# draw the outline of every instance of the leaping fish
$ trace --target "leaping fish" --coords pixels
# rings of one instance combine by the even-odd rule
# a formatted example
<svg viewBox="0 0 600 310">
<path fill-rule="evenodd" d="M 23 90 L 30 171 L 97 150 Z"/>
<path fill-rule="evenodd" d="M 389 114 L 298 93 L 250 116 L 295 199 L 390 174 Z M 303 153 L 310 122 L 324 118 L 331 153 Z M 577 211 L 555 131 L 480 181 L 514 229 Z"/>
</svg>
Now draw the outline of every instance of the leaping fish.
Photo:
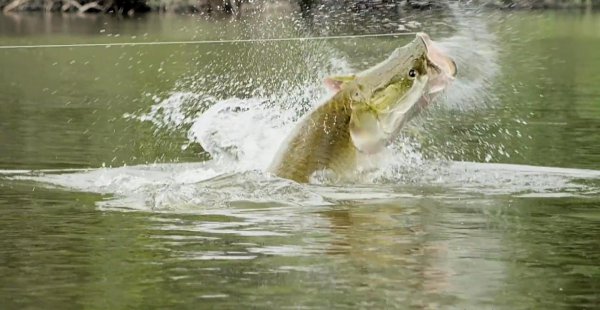
<svg viewBox="0 0 600 310">
<path fill-rule="evenodd" d="M 358 153 L 376 153 L 382 150 L 406 123 L 430 103 L 434 96 L 444 90 L 457 74 L 457 68 L 455 62 L 434 45 L 426 33 L 418 33 L 413 41 L 393 51 L 387 59 L 371 68 L 353 75 L 332 77 L 325 80 L 325 84 L 336 93 L 327 101 L 302 117 L 292 132 L 282 144 L 268 170 L 277 176 L 304 183 L 308 181 L 313 173 L 323 170 L 329 170 L 342 179 L 348 177 L 356 170 Z"/>
</svg>

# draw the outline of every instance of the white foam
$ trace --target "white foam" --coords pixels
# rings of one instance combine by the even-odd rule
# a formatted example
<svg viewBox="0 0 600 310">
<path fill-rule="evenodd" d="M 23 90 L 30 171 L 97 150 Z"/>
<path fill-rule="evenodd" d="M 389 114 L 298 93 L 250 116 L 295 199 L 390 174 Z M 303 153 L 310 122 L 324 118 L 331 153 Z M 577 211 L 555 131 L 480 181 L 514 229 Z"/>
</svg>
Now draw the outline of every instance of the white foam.
<svg viewBox="0 0 600 310">
<path fill-rule="evenodd" d="M 116 168 L 107 168 L 78 172 L 36 171 L 36 175 L 27 174 L 3 173 L 5 178 L 31 181 L 83 191 L 114 195 L 113 197 L 100 203 L 101 208 L 117 209 L 189 212 L 223 212 L 223 208 L 240 202 L 249 203 L 269 203 L 273 209 L 275 205 L 313 207 L 348 201 L 385 201 L 395 199 L 416 199 L 424 197 L 443 200 L 485 196 L 510 195 L 517 197 L 596 197 L 600 191 L 600 171 L 592 170 L 501 164 L 462 162 L 438 162 L 424 161 L 421 165 L 388 167 L 392 173 L 372 179 L 368 183 L 331 185 L 327 186 L 321 185 L 299 184 L 256 171 L 229 173 L 222 173 L 223 166 L 215 161 L 196 164 L 173 164 L 145 165 Z M 255 212 L 250 212 L 245 216 L 254 216 Z M 283 215 L 277 214 L 278 219 Z"/>
<path fill-rule="evenodd" d="M 427 192 L 427 197 L 433 199 L 460 199 L 466 196 L 493 195 L 512 195 L 522 197 L 553 197 L 597 195 L 600 171 L 511 165 L 487 164 L 423 159 L 417 143 L 401 137 L 383 153 L 363 158 L 356 183 L 337 186 L 318 184 L 308 185 L 275 178 L 263 172 L 299 117 L 330 95 L 320 83 L 326 75 L 353 71 L 347 61 L 334 50 L 324 45 L 306 47 L 305 55 L 315 62 L 296 84 L 280 83 L 280 89 L 268 94 L 257 87 L 244 98 L 233 97 L 221 98 L 215 93 L 227 87 L 234 89 L 251 87 L 233 81 L 217 90 L 208 88 L 210 76 L 195 75 L 189 91 L 175 91 L 164 98 L 151 96 L 154 102 L 149 112 L 139 115 L 128 114 L 124 116 L 137 121 L 150 121 L 157 130 L 186 130 L 188 144 L 200 143 L 213 159 L 203 163 L 148 165 L 80 171 L 37 171 L 35 175 L 20 171 L 1 172 L 6 178 L 40 182 L 51 185 L 115 196 L 100 203 L 102 208 L 188 212 L 216 212 L 237 202 L 303 206 L 318 206 L 348 200 L 370 201 L 379 200 L 420 198 Z M 489 99 L 488 89 L 498 70 L 495 61 L 494 38 L 485 31 L 483 24 L 472 23 L 463 27 L 456 36 L 441 40 L 440 45 L 458 60 L 459 70 L 464 72 L 444 99 L 446 107 L 473 108 Z M 590 185 L 579 180 L 593 180 Z"/>
</svg>

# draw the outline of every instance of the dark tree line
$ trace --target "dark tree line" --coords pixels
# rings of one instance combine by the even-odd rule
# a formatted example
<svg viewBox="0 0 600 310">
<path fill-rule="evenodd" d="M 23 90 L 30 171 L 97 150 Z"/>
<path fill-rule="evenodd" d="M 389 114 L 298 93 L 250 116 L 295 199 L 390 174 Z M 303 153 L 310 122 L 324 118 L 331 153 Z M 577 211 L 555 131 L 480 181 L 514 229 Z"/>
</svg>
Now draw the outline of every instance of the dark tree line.
<svg viewBox="0 0 600 310">
<path fill-rule="evenodd" d="M 16 11 L 40 11 L 57 12 L 55 11 L 82 13 L 108 13 L 126 15 L 130 15 L 136 13 L 144 13 L 152 11 L 195 12 L 203 12 L 210 13 L 214 12 L 233 13 L 237 12 L 241 8 L 242 0 L 195 0 L 189 1 L 137 0 L 0 0 L 0 10 L 5 13 Z"/>
<path fill-rule="evenodd" d="M 135 0 L 0 0 L 0 6 L 4 13 L 15 11 L 47 11 L 51 12 L 55 11 L 85 13 L 108 13 L 131 14 L 135 12 L 141 13 L 150 11 L 151 7 L 145 1 Z"/>
<path fill-rule="evenodd" d="M 239 13 L 243 0 L 181 0 L 177 1 L 159 0 L 0 0 L 0 9 L 5 13 L 15 11 L 56 11 L 86 13 L 98 13 L 129 14 L 153 11 L 191 12 L 203 12 L 207 13 L 220 12 L 230 14 Z M 303 15 L 309 14 L 318 5 L 345 5 L 357 10 L 366 10 L 383 5 L 399 5 L 411 9 L 442 9 L 451 1 L 461 1 L 458 0 L 320 0 L 281 0 L 289 1 L 298 6 Z M 600 7 L 600 0 L 472 0 L 468 2 L 493 7 L 511 9 L 539 9 Z"/>
<path fill-rule="evenodd" d="M 478 1 L 490 6 L 509 9 L 560 9 L 583 8 L 591 8 L 600 6 L 600 0 L 488 0 L 486 1 Z"/>
</svg>

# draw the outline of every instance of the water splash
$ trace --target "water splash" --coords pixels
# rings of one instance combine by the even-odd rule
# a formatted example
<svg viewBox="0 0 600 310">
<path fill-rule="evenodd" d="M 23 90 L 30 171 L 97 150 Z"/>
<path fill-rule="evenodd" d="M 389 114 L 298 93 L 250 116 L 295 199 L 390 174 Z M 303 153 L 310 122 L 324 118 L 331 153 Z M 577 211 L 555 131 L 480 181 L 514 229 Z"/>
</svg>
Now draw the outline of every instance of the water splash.
<svg viewBox="0 0 600 310">
<path fill-rule="evenodd" d="M 40 182 L 68 188 L 113 195 L 99 204 L 103 208 L 188 212 L 219 210 L 240 202 L 310 207 L 335 203 L 427 197 L 431 199 L 461 199 L 466 196 L 499 195 L 543 196 L 548 195 L 586 196 L 598 194 L 600 171 L 459 162 L 448 162 L 443 159 L 455 157 L 461 144 L 452 141 L 436 148 L 434 153 L 421 142 L 418 135 L 428 135 L 440 128 L 429 124 L 443 124 L 444 114 L 480 110 L 498 103 L 491 89 L 498 74 L 496 38 L 488 31 L 482 16 L 456 16 L 456 32 L 449 37 L 437 40 L 441 48 L 454 57 L 458 64 L 460 77 L 438 103 L 438 108 L 426 116 L 428 121 L 418 120 L 383 153 L 362 158 L 355 184 L 332 185 L 326 177 L 317 176 L 312 184 L 299 184 L 263 173 L 283 140 L 291 130 L 298 118 L 331 95 L 322 85 L 322 80 L 329 75 L 354 72 L 353 64 L 342 51 L 325 42 L 282 43 L 275 49 L 271 43 L 202 52 L 194 61 L 199 72 L 183 77 L 171 94 L 147 94 L 153 102 L 148 112 L 124 115 L 133 121 L 151 122 L 157 131 L 184 131 L 189 140 L 182 147 L 197 143 L 213 158 L 203 163 L 151 165 L 92 170 L 83 172 L 39 172 L 35 175 L 13 172 L 7 178 Z M 482 148 L 477 150 L 487 157 L 493 152 L 504 152 L 504 148 L 481 139 Z M 210 57 L 227 57 L 226 70 L 213 64 Z M 277 68 L 270 67 L 269 60 L 273 56 L 283 65 Z M 272 35 L 268 26 L 262 37 Z M 481 124 L 481 131 L 489 130 L 489 125 Z M 244 64 L 255 69 L 246 71 Z"/>
<path fill-rule="evenodd" d="M 333 204 L 375 203 L 408 198 L 415 199 L 425 198 L 443 201 L 476 198 L 485 196 L 542 197 L 596 197 L 600 192 L 600 171 L 516 165 L 461 162 L 434 162 L 426 161 L 420 166 L 396 166 L 386 174 L 381 174 L 370 184 L 366 183 L 330 185 L 316 184 L 300 184 L 268 175 L 259 171 L 223 173 L 223 166 L 213 161 L 203 163 L 187 164 L 160 164 L 113 168 L 104 168 L 78 172 L 66 171 L 0 171 L 0 180 L 4 178 L 16 181 L 25 181 L 73 190 L 98 193 L 111 196 L 98 203 L 100 208 L 108 209 L 187 213 L 214 212 L 238 205 L 260 207 L 261 205 L 310 208 Z"/>
</svg>

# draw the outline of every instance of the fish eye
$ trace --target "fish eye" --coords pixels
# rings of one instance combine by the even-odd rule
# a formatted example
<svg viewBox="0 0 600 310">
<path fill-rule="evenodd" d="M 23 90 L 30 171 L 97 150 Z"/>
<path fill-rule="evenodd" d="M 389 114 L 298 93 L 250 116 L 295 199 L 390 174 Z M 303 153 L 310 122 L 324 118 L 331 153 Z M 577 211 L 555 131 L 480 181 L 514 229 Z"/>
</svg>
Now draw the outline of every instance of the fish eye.
<svg viewBox="0 0 600 310">
<path fill-rule="evenodd" d="M 417 75 L 417 71 L 414 69 L 410 69 L 408 73 L 408 75 L 411 79 L 416 77 Z"/>
</svg>

